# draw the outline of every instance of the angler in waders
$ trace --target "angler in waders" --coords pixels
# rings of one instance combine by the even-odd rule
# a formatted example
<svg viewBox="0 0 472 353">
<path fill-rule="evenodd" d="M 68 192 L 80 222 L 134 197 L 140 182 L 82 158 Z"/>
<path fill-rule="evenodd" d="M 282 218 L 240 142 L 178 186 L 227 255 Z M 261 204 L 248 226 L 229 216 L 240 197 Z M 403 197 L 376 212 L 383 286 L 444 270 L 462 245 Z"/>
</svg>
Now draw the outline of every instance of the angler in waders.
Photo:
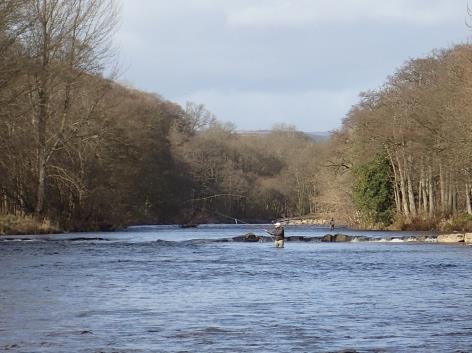
<svg viewBox="0 0 472 353">
<path fill-rule="evenodd" d="M 284 228 L 281 224 L 281 223 L 278 222 L 274 224 L 275 228 L 272 231 L 264 230 L 268 233 L 275 237 L 275 246 L 278 248 L 283 248 L 284 246 Z"/>
<path fill-rule="evenodd" d="M 335 223 L 334 218 L 331 218 L 330 223 L 330 230 L 333 231 L 335 227 Z"/>
</svg>

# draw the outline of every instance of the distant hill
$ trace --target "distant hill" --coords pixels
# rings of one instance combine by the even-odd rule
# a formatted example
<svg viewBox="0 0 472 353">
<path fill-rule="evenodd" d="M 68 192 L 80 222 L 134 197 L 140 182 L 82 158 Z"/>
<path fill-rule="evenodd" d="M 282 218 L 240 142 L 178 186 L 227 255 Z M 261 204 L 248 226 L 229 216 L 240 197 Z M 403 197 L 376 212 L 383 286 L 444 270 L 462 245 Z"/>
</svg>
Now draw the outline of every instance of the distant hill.
<svg viewBox="0 0 472 353">
<path fill-rule="evenodd" d="M 326 141 L 330 136 L 330 132 L 311 132 L 299 131 L 316 141 Z M 272 130 L 239 130 L 238 133 L 245 135 L 261 135 L 268 134 L 272 132 Z"/>
<path fill-rule="evenodd" d="M 306 135 L 317 141 L 324 141 L 328 140 L 331 134 L 330 132 L 302 132 Z"/>
</svg>

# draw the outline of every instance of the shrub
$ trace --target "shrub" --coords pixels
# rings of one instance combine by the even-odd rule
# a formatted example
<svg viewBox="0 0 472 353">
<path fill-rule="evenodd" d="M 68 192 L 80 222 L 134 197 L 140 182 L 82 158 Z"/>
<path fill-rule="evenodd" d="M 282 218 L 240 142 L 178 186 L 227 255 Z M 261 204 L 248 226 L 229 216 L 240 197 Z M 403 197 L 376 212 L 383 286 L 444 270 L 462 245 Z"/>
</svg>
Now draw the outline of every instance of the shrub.
<svg viewBox="0 0 472 353">
<path fill-rule="evenodd" d="M 39 234 L 48 234 L 61 232 L 59 228 L 56 224 L 51 223 L 48 219 L 38 220 L 31 216 L 21 215 L 7 214 L 5 215 L 0 215 L 0 235 L 16 235 Z"/>
<path fill-rule="evenodd" d="M 354 201 L 362 216 L 364 223 L 387 226 L 393 222 L 394 211 L 393 186 L 391 180 L 391 168 L 387 159 L 383 156 L 379 156 L 370 162 L 354 168 L 354 176 L 353 195 Z"/>
<path fill-rule="evenodd" d="M 442 222 L 441 221 L 440 227 L 439 227 L 441 231 L 447 232 L 458 231 L 472 231 L 472 215 L 464 213 L 461 213 L 456 215 L 449 219 Z"/>
<path fill-rule="evenodd" d="M 397 217 L 395 221 L 390 228 L 392 229 L 404 231 L 427 231 L 434 230 L 438 229 L 438 222 L 435 218 L 423 217 L 419 216 L 409 220 L 403 217 Z"/>
</svg>

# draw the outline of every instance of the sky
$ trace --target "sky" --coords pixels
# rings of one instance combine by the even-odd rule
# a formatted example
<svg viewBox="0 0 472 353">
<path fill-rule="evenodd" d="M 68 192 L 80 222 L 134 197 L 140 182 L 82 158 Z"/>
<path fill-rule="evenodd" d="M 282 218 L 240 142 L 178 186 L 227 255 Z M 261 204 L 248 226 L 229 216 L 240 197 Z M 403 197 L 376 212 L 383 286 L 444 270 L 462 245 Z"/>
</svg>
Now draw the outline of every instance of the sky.
<svg viewBox="0 0 472 353">
<path fill-rule="evenodd" d="M 239 130 L 271 129 L 276 124 L 292 124 L 302 131 L 329 131 L 339 128 L 350 107 L 358 102 L 360 92 L 380 87 L 391 74 L 409 59 L 429 55 L 433 49 L 450 47 L 470 40 L 472 32 L 467 26 L 467 0 L 210 0 L 121 0 L 121 21 L 115 40 L 119 53 L 120 81 L 141 90 L 157 93 L 166 99 L 184 105 L 188 101 L 204 105 L 221 121 L 234 123 Z"/>
</svg>

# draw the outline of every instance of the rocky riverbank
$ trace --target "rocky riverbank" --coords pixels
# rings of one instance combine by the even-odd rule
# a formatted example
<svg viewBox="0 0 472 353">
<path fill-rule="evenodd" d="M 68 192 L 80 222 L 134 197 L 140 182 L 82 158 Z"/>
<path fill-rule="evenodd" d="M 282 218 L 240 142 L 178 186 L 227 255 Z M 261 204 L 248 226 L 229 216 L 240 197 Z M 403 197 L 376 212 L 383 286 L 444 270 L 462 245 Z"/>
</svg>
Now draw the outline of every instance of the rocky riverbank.
<svg viewBox="0 0 472 353">
<path fill-rule="evenodd" d="M 472 244 L 472 233 L 458 233 L 434 235 L 420 235 L 414 236 L 392 237 L 380 238 L 382 237 L 354 236 L 337 233 L 339 234 L 327 234 L 321 237 L 299 236 L 288 236 L 284 238 L 288 242 L 370 242 L 411 242 L 434 243 L 457 243 Z M 247 233 L 247 234 L 229 239 L 221 239 L 221 241 L 250 242 L 269 242 L 273 241 L 273 238 L 269 236 L 259 236 L 252 233 Z"/>
</svg>

